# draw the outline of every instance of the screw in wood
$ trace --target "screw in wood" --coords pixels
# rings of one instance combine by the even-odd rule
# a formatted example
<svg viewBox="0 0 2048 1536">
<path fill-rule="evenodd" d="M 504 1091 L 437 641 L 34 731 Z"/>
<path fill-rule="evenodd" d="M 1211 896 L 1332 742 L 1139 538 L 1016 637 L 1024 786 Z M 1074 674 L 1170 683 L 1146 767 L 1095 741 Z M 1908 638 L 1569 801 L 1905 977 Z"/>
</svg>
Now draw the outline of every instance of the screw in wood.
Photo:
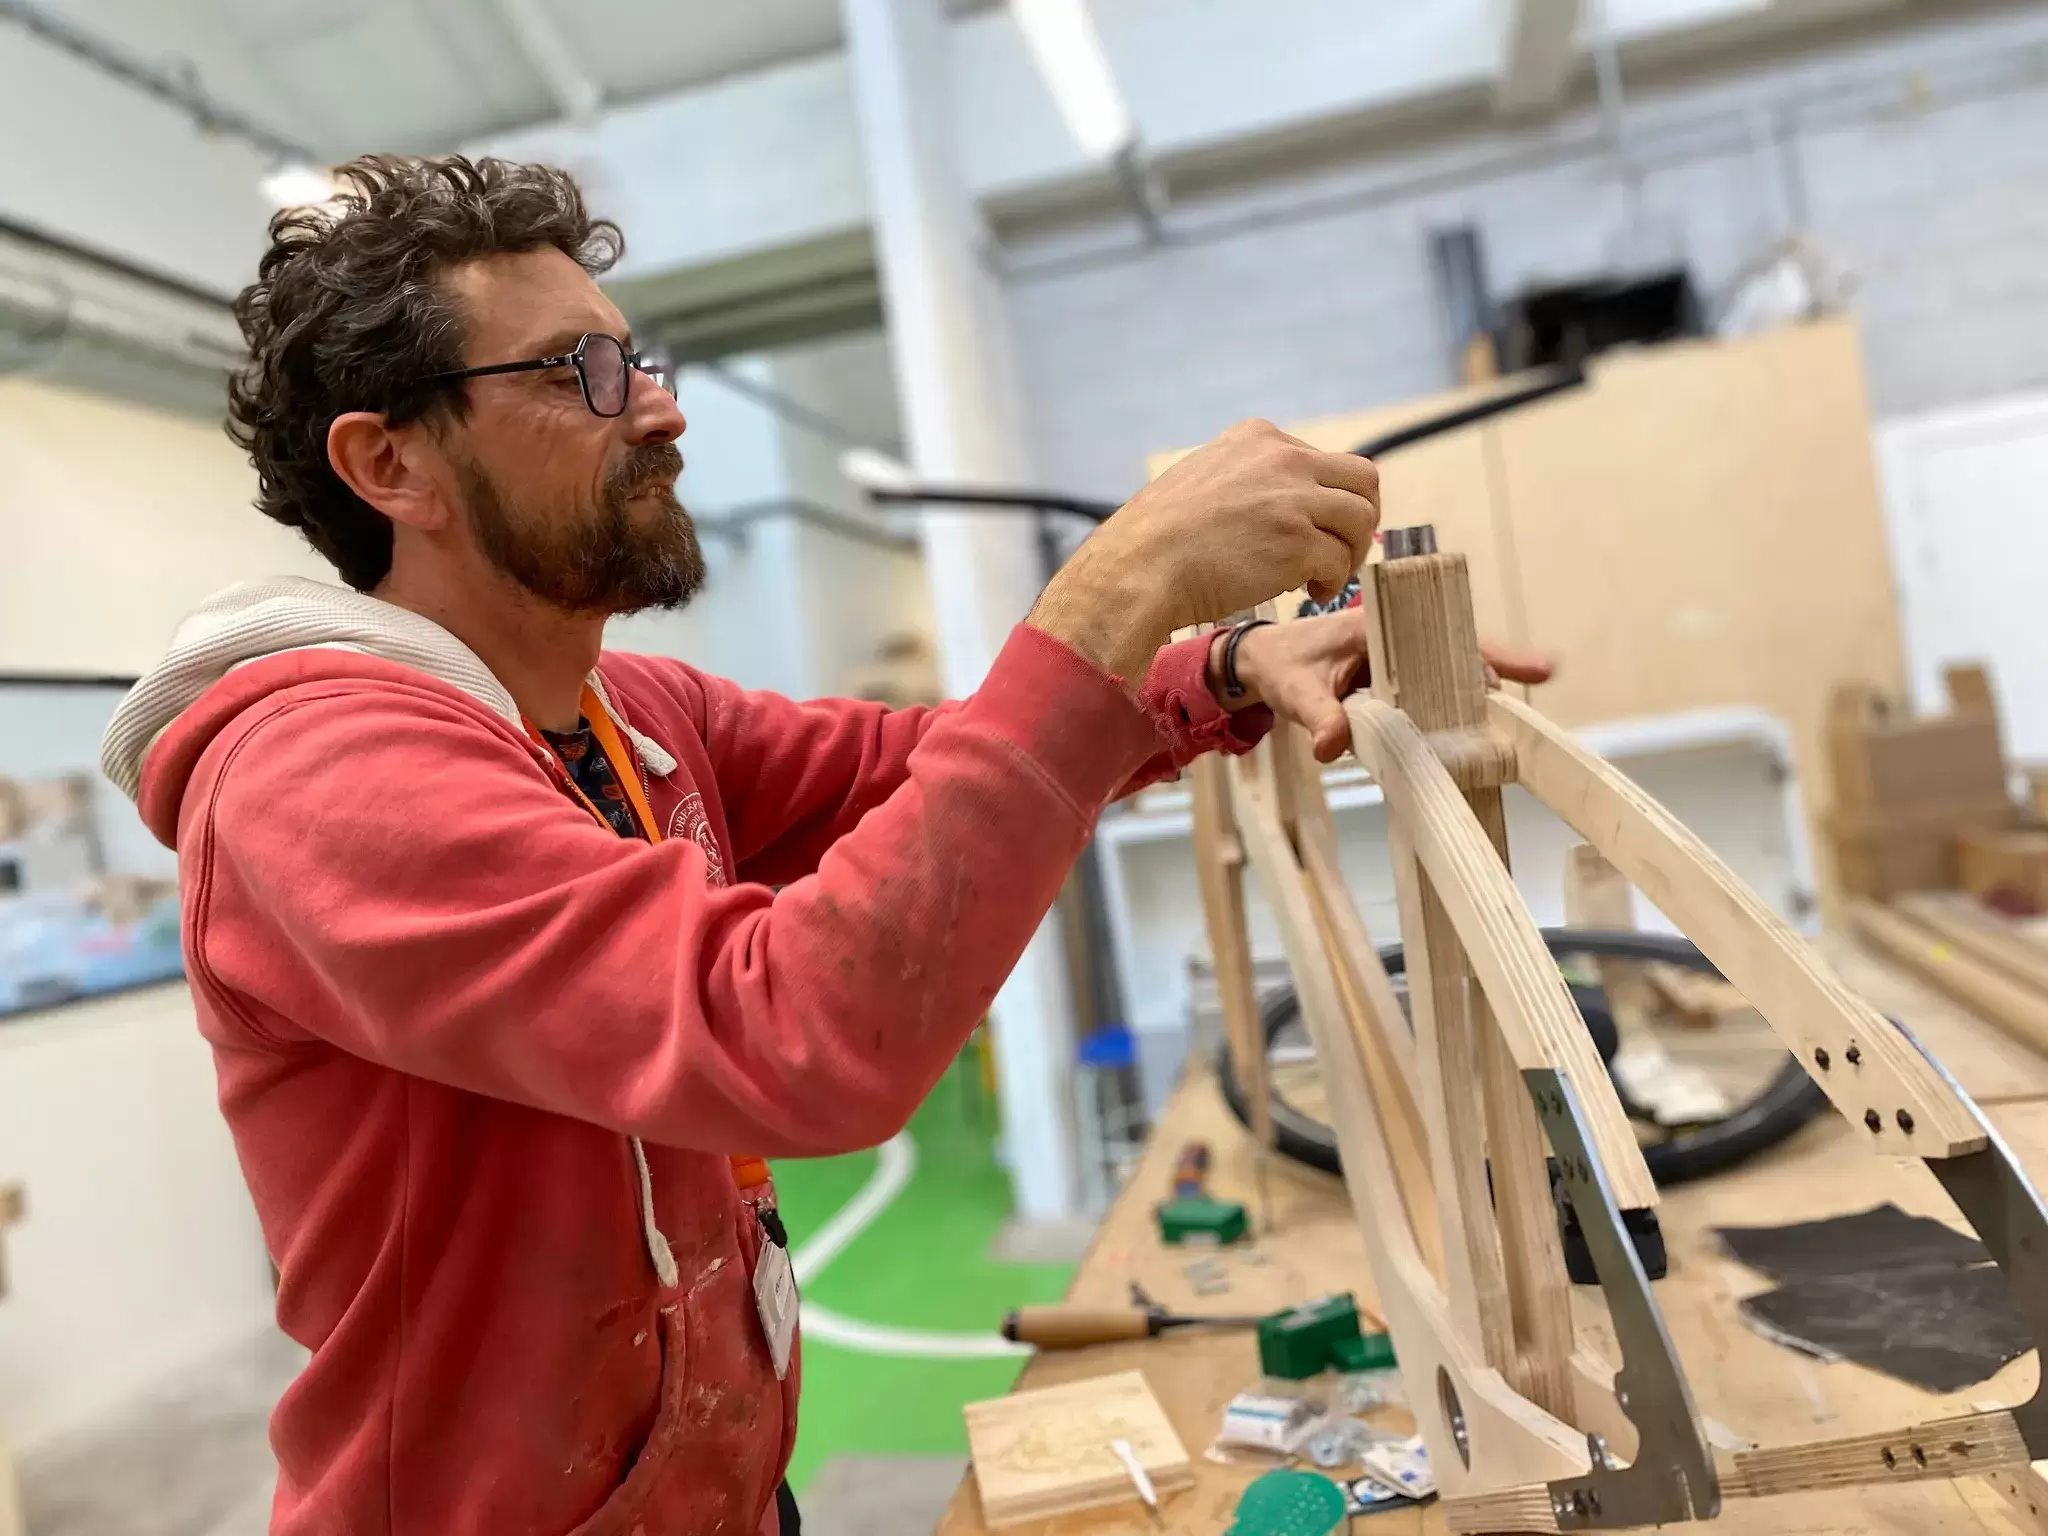
<svg viewBox="0 0 2048 1536">
<path fill-rule="evenodd" d="M 1862 1055 L 1859 1046 L 1852 1044 L 1845 1053 L 1845 1059 L 1852 1066 L 1860 1066 Z"/>
</svg>

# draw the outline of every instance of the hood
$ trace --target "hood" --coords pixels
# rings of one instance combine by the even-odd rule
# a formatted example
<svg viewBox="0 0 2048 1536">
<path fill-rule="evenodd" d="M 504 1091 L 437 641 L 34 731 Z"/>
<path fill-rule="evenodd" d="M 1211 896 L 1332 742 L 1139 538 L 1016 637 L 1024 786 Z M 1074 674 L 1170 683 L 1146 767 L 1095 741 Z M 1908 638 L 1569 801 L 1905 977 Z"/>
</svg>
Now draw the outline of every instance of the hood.
<svg viewBox="0 0 2048 1536">
<path fill-rule="evenodd" d="M 166 657 L 137 683 L 118 708 L 102 741 L 102 770 L 131 800 L 139 797 L 144 760 L 153 745 L 187 708 L 236 668 L 270 656 L 310 649 L 353 651 L 419 671 L 459 690 L 518 728 L 521 716 L 510 694 L 472 650 L 444 628 L 419 614 L 351 589 L 297 577 L 280 577 L 237 584 L 209 598 L 180 623 Z"/>
<path fill-rule="evenodd" d="M 237 584 L 208 599 L 180 623 L 165 659 L 143 677 L 119 705 L 102 741 L 101 766 L 109 779 L 139 804 L 147 755 L 187 710 L 237 669 L 273 656 L 310 651 L 353 653 L 423 674 L 468 696 L 524 737 L 524 723 L 514 698 L 480 658 L 455 635 L 420 614 L 348 588 L 298 577 L 279 577 Z M 624 720 L 608 695 L 600 674 L 593 670 L 586 682 L 649 772 L 665 777 L 677 767 L 674 756 Z M 145 819 L 166 843 L 176 814 L 173 806 L 167 827 L 146 808 Z M 260 689 L 229 711 L 234 714 L 268 690 Z"/>
</svg>

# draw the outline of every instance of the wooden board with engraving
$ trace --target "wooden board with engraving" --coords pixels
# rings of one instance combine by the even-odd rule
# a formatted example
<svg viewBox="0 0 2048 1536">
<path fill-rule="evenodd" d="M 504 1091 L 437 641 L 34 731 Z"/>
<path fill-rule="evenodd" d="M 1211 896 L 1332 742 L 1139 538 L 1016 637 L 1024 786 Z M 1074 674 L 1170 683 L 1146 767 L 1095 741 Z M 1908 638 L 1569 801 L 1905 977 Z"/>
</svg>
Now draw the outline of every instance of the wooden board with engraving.
<svg viewBox="0 0 2048 1536">
<path fill-rule="evenodd" d="M 1162 1498 L 1193 1483 L 1188 1455 L 1141 1371 L 1131 1370 L 968 1405 L 964 1411 L 972 1465 L 986 1522 L 991 1530 L 1132 1500 L 1136 1497 L 1131 1476 L 1111 1445 L 1124 1440 Z"/>
</svg>

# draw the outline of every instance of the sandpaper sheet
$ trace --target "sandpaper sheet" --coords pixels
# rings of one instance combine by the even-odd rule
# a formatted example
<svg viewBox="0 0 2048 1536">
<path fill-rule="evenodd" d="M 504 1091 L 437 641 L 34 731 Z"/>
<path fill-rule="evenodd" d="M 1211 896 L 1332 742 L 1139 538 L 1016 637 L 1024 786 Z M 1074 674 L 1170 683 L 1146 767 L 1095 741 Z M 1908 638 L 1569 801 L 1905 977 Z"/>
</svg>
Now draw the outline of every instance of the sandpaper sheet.
<svg viewBox="0 0 2048 1536">
<path fill-rule="evenodd" d="M 1780 1226 L 1716 1228 L 1716 1235 L 1734 1259 L 1778 1281 L 1791 1281 L 1806 1277 L 1861 1273 L 1891 1268 L 1944 1265 L 1959 1267 L 1990 1262 L 1988 1253 L 1979 1239 L 1925 1216 L 1911 1216 L 1890 1202 L 1860 1213 Z"/>
<path fill-rule="evenodd" d="M 2004 1278 L 1994 1265 L 1972 1267 L 1886 1268 L 1860 1274 L 1806 1277 L 1744 1301 L 1741 1309 L 1768 1336 L 1823 1359 L 1847 1359 L 1934 1393 L 1952 1393 L 1982 1382 L 2032 1347 L 2031 1333 L 2013 1306 Z"/>
<path fill-rule="evenodd" d="M 1777 1288 L 1742 1302 L 1742 1313 L 1761 1334 L 1824 1360 L 1849 1360 L 1931 1392 L 1949 1393 L 1980 1383 L 2033 1346 L 2030 1332 L 2014 1307 L 2003 1276 L 1978 1240 L 1926 1217 L 1913 1217 L 1889 1203 L 1855 1215 L 1777 1227 L 1721 1228 L 1716 1232 L 1731 1256 L 1781 1282 Z"/>
</svg>

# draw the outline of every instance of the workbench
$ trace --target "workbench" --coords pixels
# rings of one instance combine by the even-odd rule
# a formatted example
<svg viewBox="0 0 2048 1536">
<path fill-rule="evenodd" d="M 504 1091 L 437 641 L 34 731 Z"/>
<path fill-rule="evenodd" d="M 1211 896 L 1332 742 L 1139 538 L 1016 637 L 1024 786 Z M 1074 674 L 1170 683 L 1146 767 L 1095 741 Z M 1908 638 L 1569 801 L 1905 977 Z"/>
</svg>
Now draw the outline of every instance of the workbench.
<svg viewBox="0 0 2048 1536">
<path fill-rule="evenodd" d="M 1824 1365 L 1755 1334 L 1736 1312 L 1739 1299 L 1770 1288 L 1770 1281 L 1719 1252 L 1712 1227 L 1786 1223 L 1864 1210 L 1884 1202 L 1963 1224 L 1924 1165 L 1873 1158 L 1841 1116 L 1825 1112 L 1792 1140 L 1727 1175 L 1667 1191 L 1660 1212 L 1670 1256 L 1669 1277 L 1653 1287 L 1714 1438 L 1780 1443 L 1863 1432 L 1968 1411 L 1975 1402 L 2021 1402 L 2033 1391 L 2039 1366 L 2031 1354 L 1963 1394 L 1935 1398 L 1853 1364 Z M 1205 1063 L 1194 1065 L 1155 1126 L 1140 1164 L 1106 1217 L 1068 1292 L 1077 1305 L 1122 1305 L 1135 1279 L 1172 1312 L 1264 1313 L 1333 1291 L 1352 1290 L 1366 1309 L 1375 1301 L 1360 1234 L 1338 1180 L 1271 1158 L 1265 1176 L 1268 1210 L 1254 1243 L 1220 1251 L 1167 1248 L 1157 1240 L 1151 1208 L 1168 1191 L 1175 1152 L 1189 1140 L 1206 1140 L 1213 1149 L 1210 1190 L 1260 1209 L 1253 1143 L 1225 1107 Z M 1162 1504 L 1167 1536 L 1222 1536 L 1242 1490 L 1263 1467 L 1221 1465 L 1207 1459 L 1226 1402 L 1260 1376 L 1251 1332 L 1181 1331 L 1150 1340 L 1036 1355 L 1016 1385 L 1020 1391 L 1130 1369 L 1142 1369 L 1191 1456 L 1196 1484 Z M 2048 1062 L 1861 951 L 1834 940 L 1824 946 L 1849 983 L 1914 1031 L 1981 1104 L 2036 1182 L 2048 1183 Z M 1720 1518 L 1688 1529 L 1767 1536 L 1830 1532 L 1922 1536 L 2018 1536 L 2003 1499 L 1982 1481 L 1963 1480 L 1735 1501 Z M 1016 1536 L 1139 1536 L 1154 1529 L 1135 1503 L 1012 1528 Z M 1379 1536 L 1443 1532 L 1442 1517 L 1433 1506 L 1358 1517 L 1355 1527 Z M 974 1536 L 986 1530 L 971 1471 L 938 1526 L 938 1536 Z M 1597 1288 L 1578 1287 L 1574 1295 L 1577 1327 L 1617 1359 Z M 1231 1288 L 1219 1295 L 1197 1295 L 1183 1268 L 1206 1253 L 1220 1257 Z M 1405 1431 L 1405 1414 L 1381 1409 L 1372 1422 Z"/>
</svg>

